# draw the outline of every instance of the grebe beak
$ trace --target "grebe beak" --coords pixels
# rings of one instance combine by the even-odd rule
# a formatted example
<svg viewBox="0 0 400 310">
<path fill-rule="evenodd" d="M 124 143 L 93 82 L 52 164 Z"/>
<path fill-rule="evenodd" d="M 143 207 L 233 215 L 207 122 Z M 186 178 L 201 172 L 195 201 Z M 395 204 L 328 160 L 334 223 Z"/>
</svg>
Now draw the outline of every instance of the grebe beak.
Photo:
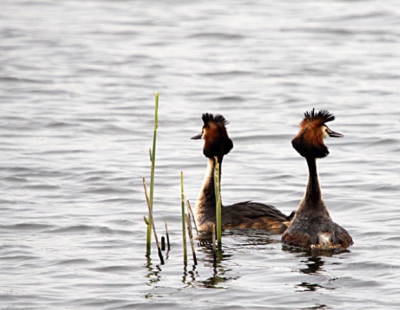
<svg viewBox="0 0 400 310">
<path fill-rule="evenodd" d="M 192 137 L 191 139 L 196 140 L 201 139 L 202 138 L 202 134 L 204 133 L 201 133 L 197 135 Z"/>
<path fill-rule="evenodd" d="M 328 128 L 326 128 L 326 131 L 329 136 L 329 137 L 333 137 L 338 138 L 344 137 L 344 135 L 340 133 L 336 132 L 333 131 Z"/>
</svg>

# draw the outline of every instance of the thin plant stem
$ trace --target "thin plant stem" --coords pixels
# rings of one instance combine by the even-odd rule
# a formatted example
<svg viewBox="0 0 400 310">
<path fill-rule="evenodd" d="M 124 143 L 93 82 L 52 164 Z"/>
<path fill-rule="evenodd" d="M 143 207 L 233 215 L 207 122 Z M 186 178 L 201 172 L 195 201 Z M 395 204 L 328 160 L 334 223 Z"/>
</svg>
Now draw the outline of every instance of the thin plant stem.
<svg viewBox="0 0 400 310">
<path fill-rule="evenodd" d="M 186 221 L 189 238 L 191 247 L 194 264 L 195 265 L 197 265 L 197 259 L 196 255 L 195 250 L 193 239 L 192 228 L 191 223 L 190 214 L 185 214 L 186 216 Z"/>
<path fill-rule="evenodd" d="M 158 250 L 158 254 L 162 265 L 164 265 L 164 260 L 161 249 L 158 239 L 155 226 L 152 212 L 151 208 L 150 203 L 148 192 L 145 178 L 143 178 L 143 183 L 146 199 L 149 211 L 149 216 L 148 220 L 153 230 L 154 235 L 156 243 Z"/>
<path fill-rule="evenodd" d="M 168 228 L 167 222 L 166 220 L 164 221 L 165 225 L 166 234 L 167 244 L 167 250 L 170 251 L 170 242 Z"/>
<path fill-rule="evenodd" d="M 163 235 L 161 238 L 161 250 L 164 251 L 165 251 L 165 238 Z"/>
<path fill-rule="evenodd" d="M 182 227 L 183 247 L 183 257 L 184 263 L 186 266 L 187 262 L 187 249 L 186 232 L 185 213 L 185 204 L 184 185 L 184 180 L 183 173 L 182 171 L 180 176 L 181 184 L 181 201 L 182 221 Z"/>
<path fill-rule="evenodd" d="M 220 167 L 217 157 L 215 157 L 214 181 L 215 190 L 216 204 L 216 224 L 217 236 L 218 248 L 221 249 L 222 243 L 222 213 L 221 207 L 220 186 L 220 181 L 219 177 L 220 175 L 219 171 Z"/>
<path fill-rule="evenodd" d="M 153 208 L 154 188 L 154 173 L 155 169 L 156 147 L 156 142 L 158 123 L 158 108 L 159 94 L 157 91 L 155 94 L 155 111 L 154 124 L 153 143 L 152 148 L 150 151 L 151 168 L 150 189 L 150 200 L 149 198 L 150 209 L 149 214 L 153 212 Z M 147 226 L 147 255 L 150 255 L 151 251 L 151 232 L 152 228 L 151 227 L 152 223 L 150 222 Z"/>
<path fill-rule="evenodd" d="M 199 233 L 197 225 L 193 211 L 191 207 L 191 205 L 189 199 L 187 199 L 186 202 L 187 208 L 189 212 L 190 213 L 193 220 L 193 221 L 197 234 Z"/>
<path fill-rule="evenodd" d="M 215 233 L 216 235 L 216 228 L 214 223 L 212 226 L 212 245 L 213 259 L 213 263 L 214 267 L 216 267 L 217 257 L 217 252 L 215 242 L 216 244 L 216 238 Z"/>
</svg>

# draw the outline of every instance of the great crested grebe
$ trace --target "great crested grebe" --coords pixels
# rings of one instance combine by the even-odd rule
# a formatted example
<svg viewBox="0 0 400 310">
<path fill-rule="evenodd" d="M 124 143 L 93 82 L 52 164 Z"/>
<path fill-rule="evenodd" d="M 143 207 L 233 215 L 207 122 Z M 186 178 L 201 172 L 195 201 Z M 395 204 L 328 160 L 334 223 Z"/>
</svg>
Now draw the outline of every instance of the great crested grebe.
<svg viewBox="0 0 400 310">
<path fill-rule="evenodd" d="M 300 130 L 296 137 L 292 140 L 292 144 L 296 151 L 302 156 L 306 158 L 309 170 L 308 183 L 306 192 L 298 207 L 289 227 L 282 235 L 282 242 L 287 245 L 291 246 L 300 247 L 304 249 L 331 250 L 336 249 L 341 250 L 345 249 L 353 244 L 352 238 L 345 229 L 332 221 L 326 206 L 323 200 L 319 183 L 316 163 L 316 159 L 325 157 L 330 153 L 322 140 L 327 137 L 343 137 L 343 135 L 329 129 L 326 123 L 334 120 L 335 116 L 324 109 L 316 113 L 314 108 L 313 110 L 304 114 L 305 116 L 300 125 Z"/>
<path fill-rule="evenodd" d="M 229 137 L 225 125 L 229 122 L 221 115 L 215 115 L 206 113 L 201 116 L 204 123 L 201 134 L 192 137 L 192 139 L 204 139 L 203 153 L 208 159 L 208 165 L 202 187 L 196 205 L 196 222 L 201 231 L 211 232 L 213 226 L 216 222 L 216 201 L 214 185 L 214 179 L 215 157 L 217 157 L 220 167 L 220 177 L 223 157 L 230 152 L 233 147 L 233 142 Z M 254 229 L 265 230 L 277 234 L 283 233 L 289 224 L 290 218 L 272 206 L 254 202 L 248 201 L 222 207 L 222 227 L 224 230 L 229 229 Z"/>
</svg>

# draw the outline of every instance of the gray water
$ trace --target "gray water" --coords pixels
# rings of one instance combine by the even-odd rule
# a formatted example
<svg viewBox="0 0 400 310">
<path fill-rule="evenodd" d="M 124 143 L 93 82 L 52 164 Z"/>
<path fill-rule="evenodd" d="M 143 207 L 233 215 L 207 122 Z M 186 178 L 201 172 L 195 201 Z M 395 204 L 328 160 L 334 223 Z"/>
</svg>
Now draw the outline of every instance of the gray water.
<svg viewBox="0 0 400 310">
<path fill-rule="evenodd" d="M 397 1 L 223 1 L 9 1 L 1 1 L 0 20 L 0 177 L 0 309 L 344 309 L 398 309 L 400 301 L 400 202 L 400 145 L 400 7 Z M 331 110 L 337 117 L 329 128 L 345 134 L 345 138 L 326 140 L 331 154 L 318 162 L 324 198 L 333 219 L 348 230 L 356 243 L 346 253 L 310 257 L 307 253 L 282 250 L 279 237 L 257 232 L 223 234 L 223 258 L 214 269 L 209 247 L 196 245 L 199 264 L 195 267 L 190 257 L 187 267 L 182 262 L 180 207 L 180 172 L 184 171 L 186 196 L 195 204 L 206 166 L 201 142 L 189 139 L 202 128 L 201 113 L 222 113 L 230 122 L 228 130 L 235 146 L 224 162 L 222 185 L 223 200 L 225 205 L 250 199 L 271 204 L 288 214 L 296 208 L 304 192 L 307 176 L 306 162 L 291 147 L 290 141 L 296 134 L 304 112 L 313 108 Z M 172 250 L 166 256 L 166 265 L 160 265 L 154 243 L 150 259 L 145 256 L 146 228 L 142 218 L 147 212 L 141 177 L 150 178 L 149 148 L 152 143 L 154 112 L 154 93 L 160 91 L 160 100 L 154 208 L 156 225 L 160 235 L 164 235 L 164 220 L 168 221 Z"/>
</svg>

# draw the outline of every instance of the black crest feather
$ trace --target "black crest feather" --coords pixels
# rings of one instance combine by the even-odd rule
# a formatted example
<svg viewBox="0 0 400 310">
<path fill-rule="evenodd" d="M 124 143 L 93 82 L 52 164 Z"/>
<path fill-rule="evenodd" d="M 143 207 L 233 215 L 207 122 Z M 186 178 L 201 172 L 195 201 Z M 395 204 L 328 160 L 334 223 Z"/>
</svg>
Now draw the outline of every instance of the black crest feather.
<svg viewBox="0 0 400 310">
<path fill-rule="evenodd" d="M 307 120 L 311 122 L 314 121 L 321 121 L 322 123 L 326 123 L 334 120 L 335 118 L 335 116 L 327 110 L 321 110 L 317 112 L 316 113 L 315 108 L 314 108 L 309 112 L 305 112 L 304 115 Z"/>
<path fill-rule="evenodd" d="M 223 125 L 227 125 L 229 123 L 222 115 L 218 114 L 214 115 L 210 113 L 205 113 L 202 115 L 202 119 L 204 123 L 204 125 L 207 125 L 208 121 L 209 122 L 219 123 Z"/>
</svg>

